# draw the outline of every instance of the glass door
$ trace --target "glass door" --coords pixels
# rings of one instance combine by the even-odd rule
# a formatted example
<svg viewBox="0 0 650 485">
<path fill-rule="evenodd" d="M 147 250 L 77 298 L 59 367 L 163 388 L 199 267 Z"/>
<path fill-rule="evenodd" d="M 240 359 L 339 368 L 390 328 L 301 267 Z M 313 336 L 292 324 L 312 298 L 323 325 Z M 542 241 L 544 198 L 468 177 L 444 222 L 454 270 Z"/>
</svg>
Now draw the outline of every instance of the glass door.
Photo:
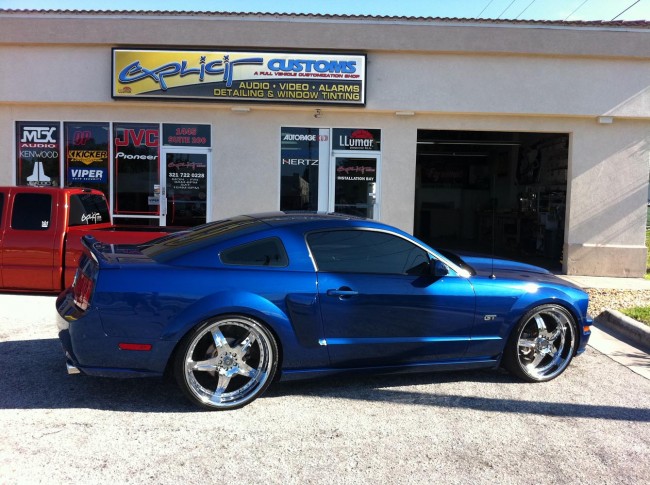
<svg viewBox="0 0 650 485">
<path fill-rule="evenodd" d="M 368 155 L 367 153 L 355 154 L 348 152 L 340 155 L 334 154 L 334 161 L 331 178 L 330 205 L 329 210 L 336 212 L 377 220 L 379 219 L 379 155 Z"/>
<path fill-rule="evenodd" d="M 210 162 L 210 150 L 201 148 L 163 148 L 162 152 L 163 166 L 163 187 L 160 194 L 161 214 L 161 225 L 191 227 L 206 223 L 209 219 L 210 201 L 208 185 Z"/>
</svg>

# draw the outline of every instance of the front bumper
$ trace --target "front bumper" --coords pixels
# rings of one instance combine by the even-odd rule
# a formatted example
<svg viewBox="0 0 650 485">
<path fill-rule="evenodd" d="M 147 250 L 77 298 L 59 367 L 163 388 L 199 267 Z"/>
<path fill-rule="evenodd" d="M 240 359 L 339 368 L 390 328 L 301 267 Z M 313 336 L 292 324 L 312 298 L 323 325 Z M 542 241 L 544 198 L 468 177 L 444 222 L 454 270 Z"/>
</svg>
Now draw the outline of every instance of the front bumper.
<svg viewBox="0 0 650 485">
<path fill-rule="evenodd" d="M 575 355 L 580 355 L 585 351 L 588 344 L 589 339 L 591 335 L 591 331 L 590 329 L 593 324 L 593 320 L 591 317 L 587 316 L 584 321 L 583 325 L 581 329 L 579 343 L 575 353 Z"/>
</svg>

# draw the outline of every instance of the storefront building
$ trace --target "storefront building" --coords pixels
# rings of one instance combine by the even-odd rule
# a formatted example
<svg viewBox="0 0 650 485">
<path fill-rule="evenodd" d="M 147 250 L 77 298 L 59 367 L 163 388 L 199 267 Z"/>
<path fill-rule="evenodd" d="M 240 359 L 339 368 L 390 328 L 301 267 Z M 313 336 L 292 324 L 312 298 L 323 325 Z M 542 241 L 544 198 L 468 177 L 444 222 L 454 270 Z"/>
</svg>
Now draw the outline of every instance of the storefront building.
<svg viewBox="0 0 650 485">
<path fill-rule="evenodd" d="M 239 214 L 283 210 L 337 211 L 376 219 L 400 227 L 437 247 L 493 254 L 527 260 L 567 274 L 642 276 L 646 266 L 645 233 L 650 155 L 650 22 L 583 23 L 216 13 L 0 11 L 0 151 L 0 184 L 88 186 L 101 189 L 108 195 L 115 223 L 191 226 Z"/>
</svg>

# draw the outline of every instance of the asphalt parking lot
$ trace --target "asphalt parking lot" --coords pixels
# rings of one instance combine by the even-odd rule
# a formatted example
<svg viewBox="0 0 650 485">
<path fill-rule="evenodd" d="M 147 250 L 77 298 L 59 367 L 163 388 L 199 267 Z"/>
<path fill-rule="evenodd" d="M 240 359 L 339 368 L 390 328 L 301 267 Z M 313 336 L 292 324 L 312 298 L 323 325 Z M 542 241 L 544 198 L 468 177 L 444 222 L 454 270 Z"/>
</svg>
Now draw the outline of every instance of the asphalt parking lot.
<svg viewBox="0 0 650 485">
<path fill-rule="evenodd" d="M 650 475 L 650 381 L 590 347 L 560 378 L 545 384 L 523 384 L 503 372 L 489 371 L 397 376 L 353 377 L 273 385 L 266 395 L 243 409 L 227 412 L 202 412 L 188 403 L 174 385 L 158 380 L 114 380 L 67 375 L 56 333 L 54 297 L 0 295 L 0 483 L 184 483 L 207 482 L 234 483 L 477 483 L 645 483 Z"/>
</svg>

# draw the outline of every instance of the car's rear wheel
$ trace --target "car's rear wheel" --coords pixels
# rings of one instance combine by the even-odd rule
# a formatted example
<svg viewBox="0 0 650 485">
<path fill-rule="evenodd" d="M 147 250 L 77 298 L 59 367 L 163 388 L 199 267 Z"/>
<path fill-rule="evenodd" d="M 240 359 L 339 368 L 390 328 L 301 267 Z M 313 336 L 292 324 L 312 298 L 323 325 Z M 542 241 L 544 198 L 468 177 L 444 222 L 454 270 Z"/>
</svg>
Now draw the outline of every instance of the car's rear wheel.
<svg viewBox="0 0 650 485">
<path fill-rule="evenodd" d="M 249 403 L 261 395 L 270 384 L 276 371 L 278 362 L 278 348 L 274 338 L 267 328 L 258 321 L 248 317 L 237 315 L 219 317 L 206 321 L 197 327 L 184 338 L 176 355 L 174 366 L 175 377 L 184 393 L 195 403 L 203 408 L 213 410 L 226 410 L 239 408 Z"/>
<path fill-rule="evenodd" d="M 541 382 L 548 381 L 558 376 L 566 369 L 573 357 L 577 341 L 577 328 L 573 316 L 562 306 L 551 304 L 546 304 L 532 309 L 523 316 L 510 338 L 505 350 L 503 359 L 504 367 L 512 373 L 529 382 Z"/>
</svg>

